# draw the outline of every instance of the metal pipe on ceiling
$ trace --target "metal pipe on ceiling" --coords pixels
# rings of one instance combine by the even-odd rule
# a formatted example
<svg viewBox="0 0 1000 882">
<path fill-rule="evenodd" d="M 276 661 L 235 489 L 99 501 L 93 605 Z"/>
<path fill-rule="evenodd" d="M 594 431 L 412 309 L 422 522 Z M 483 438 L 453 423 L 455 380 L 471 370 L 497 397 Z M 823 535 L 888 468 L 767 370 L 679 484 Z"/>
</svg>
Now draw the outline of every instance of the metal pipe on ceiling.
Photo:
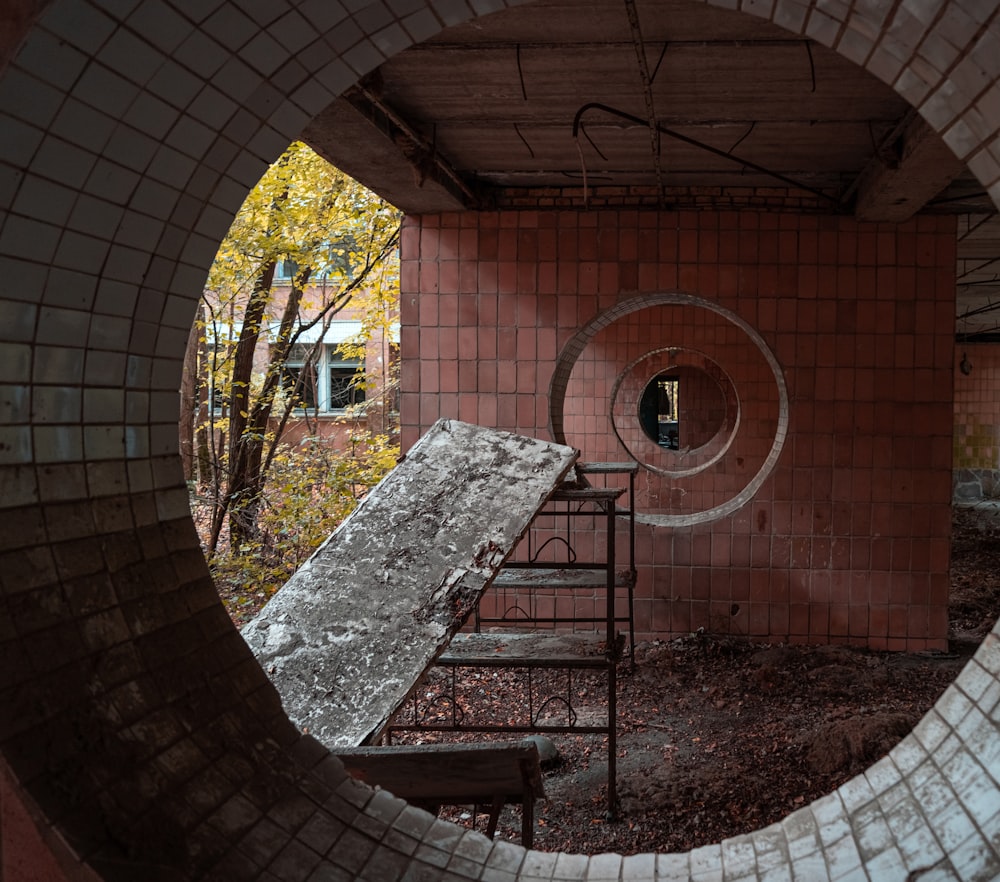
<svg viewBox="0 0 1000 882">
<path fill-rule="evenodd" d="M 788 185 L 812 194 L 835 205 L 837 209 L 843 211 L 846 207 L 842 199 L 832 196 L 825 192 L 803 184 L 793 179 L 751 161 L 744 159 L 658 124 L 657 129 L 661 134 L 741 165 L 780 181 Z M 582 116 L 590 110 L 598 110 L 631 122 L 639 126 L 647 127 L 648 122 L 639 117 L 599 102 L 592 102 L 582 106 L 574 116 L 572 131 L 574 139 L 578 139 Z"/>
<path fill-rule="evenodd" d="M 664 189 L 661 164 L 660 133 L 657 123 L 651 79 L 642 35 L 635 0 L 624 0 L 642 86 L 647 115 L 647 124 L 649 129 L 652 159 L 661 205 L 663 201 Z"/>
</svg>

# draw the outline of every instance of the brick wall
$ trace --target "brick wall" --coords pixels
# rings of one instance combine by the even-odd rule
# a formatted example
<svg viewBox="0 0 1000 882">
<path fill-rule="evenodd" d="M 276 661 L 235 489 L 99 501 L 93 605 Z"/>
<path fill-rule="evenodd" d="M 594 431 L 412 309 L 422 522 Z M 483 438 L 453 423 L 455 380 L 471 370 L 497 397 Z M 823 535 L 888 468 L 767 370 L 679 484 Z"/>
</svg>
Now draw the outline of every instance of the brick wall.
<svg viewBox="0 0 1000 882">
<path fill-rule="evenodd" d="M 951 481 L 955 229 L 949 219 L 923 218 L 902 226 L 864 225 L 848 219 L 788 213 L 523 210 L 410 218 L 403 239 L 402 415 L 404 448 L 441 415 L 560 440 L 581 448 L 582 459 L 638 459 L 652 466 L 640 472 L 638 556 L 637 627 L 642 634 L 664 636 L 698 629 L 792 642 L 843 642 L 889 649 L 943 648 L 946 644 Z M 675 361 L 714 378 L 729 411 L 719 436 L 683 457 L 663 450 L 636 430 L 635 401 L 647 381 Z M 698 524 L 699 513 L 728 506 L 735 510 Z M 788 388 L 784 411 L 780 383 Z"/>
</svg>

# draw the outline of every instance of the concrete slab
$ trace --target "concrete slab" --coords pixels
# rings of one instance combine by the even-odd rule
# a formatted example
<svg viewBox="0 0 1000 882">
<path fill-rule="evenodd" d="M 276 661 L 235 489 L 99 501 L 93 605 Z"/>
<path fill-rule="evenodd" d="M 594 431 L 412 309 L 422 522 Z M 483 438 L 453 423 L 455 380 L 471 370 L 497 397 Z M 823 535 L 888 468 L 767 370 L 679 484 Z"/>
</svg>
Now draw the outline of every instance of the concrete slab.
<svg viewBox="0 0 1000 882">
<path fill-rule="evenodd" d="M 541 506 L 576 461 L 577 452 L 572 448 L 450 420 L 439 420 L 415 445 L 401 463 L 388 475 L 243 630 L 243 636 L 278 689 L 291 720 L 330 747 L 362 745 L 374 739 L 464 621 Z"/>
</svg>

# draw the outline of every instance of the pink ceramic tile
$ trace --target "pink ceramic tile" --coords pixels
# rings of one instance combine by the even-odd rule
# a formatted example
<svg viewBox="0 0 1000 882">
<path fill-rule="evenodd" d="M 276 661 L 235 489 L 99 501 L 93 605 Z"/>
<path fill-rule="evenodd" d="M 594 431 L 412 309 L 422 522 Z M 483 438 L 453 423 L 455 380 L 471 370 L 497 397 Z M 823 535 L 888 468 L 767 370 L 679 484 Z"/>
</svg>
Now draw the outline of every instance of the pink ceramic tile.
<svg viewBox="0 0 1000 882">
<path fill-rule="evenodd" d="M 447 372 L 429 373 L 422 395 L 466 413 L 477 397 L 476 418 L 530 433 L 547 433 L 550 416 L 547 394 L 559 353 L 583 323 L 639 291 L 654 294 L 679 288 L 736 310 L 775 349 L 793 395 L 790 439 L 778 467 L 757 495 L 753 508 L 717 522 L 711 532 L 651 529 L 653 573 L 670 566 L 670 588 L 705 605 L 648 606 L 649 626 L 673 628 L 695 620 L 806 639 L 862 640 L 928 640 L 928 623 L 918 635 L 894 627 L 881 575 L 947 572 L 947 517 L 930 522 L 929 512 L 950 495 L 950 377 L 956 358 L 946 331 L 950 306 L 946 264 L 955 254 L 936 224 L 887 229 L 835 219 L 784 214 L 543 211 L 462 216 L 460 232 L 450 215 L 422 225 L 421 254 L 447 258 L 415 273 L 404 262 L 403 277 L 427 299 L 403 315 L 428 330 L 439 326 L 439 358 L 461 360 Z M 684 346 L 720 361 L 740 392 L 741 433 L 724 463 L 684 480 L 661 480 L 648 499 L 670 510 L 718 505 L 742 486 L 769 449 L 774 417 L 769 368 L 751 351 L 740 351 L 738 330 L 714 313 L 659 306 L 611 323 L 571 367 L 564 409 L 569 440 L 588 458 L 629 456 L 610 430 L 610 392 L 628 366 L 659 346 Z M 810 610 L 789 594 L 795 583 L 822 594 L 843 583 L 849 613 Z M 771 602 L 727 616 L 718 604 L 766 590 Z M 884 596 L 877 618 L 853 593 L 861 583 Z M 659 579 L 649 579 L 642 602 L 651 604 Z M 942 431 L 917 443 L 929 422 Z M 927 296 L 914 298 L 918 280 L 927 279 Z M 641 384 L 627 403 L 636 412 Z M 433 411 L 421 401 L 421 419 Z M 475 339 L 459 332 L 478 328 Z M 926 410 L 940 401 L 940 414 Z"/>
</svg>

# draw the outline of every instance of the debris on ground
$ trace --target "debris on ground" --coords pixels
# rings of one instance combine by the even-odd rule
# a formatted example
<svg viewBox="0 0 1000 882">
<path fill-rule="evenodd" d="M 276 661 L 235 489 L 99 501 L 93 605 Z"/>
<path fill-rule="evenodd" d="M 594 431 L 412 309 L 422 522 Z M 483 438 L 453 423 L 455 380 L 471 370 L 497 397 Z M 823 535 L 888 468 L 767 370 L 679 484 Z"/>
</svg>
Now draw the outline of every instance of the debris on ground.
<svg viewBox="0 0 1000 882">
<path fill-rule="evenodd" d="M 619 820 L 605 821 L 606 745 L 600 737 L 553 736 L 560 762 L 545 771 L 546 800 L 538 804 L 535 849 L 593 854 L 685 851 L 766 826 L 831 791 L 872 764 L 903 738 L 950 684 L 1000 615 L 1000 522 L 980 511 L 956 509 L 952 560 L 951 651 L 944 653 L 877 653 L 841 646 L 762 645 L 698 635 L 639 645 L 634 673 L 626 663 L 619 668 L 618 784 L 620 799 Z M 518 842 L 520 817 L 516 809 L 506 808 L 496 835 Z M 445 808 L 443 816 L 459 820 Z"/>
</svg>

